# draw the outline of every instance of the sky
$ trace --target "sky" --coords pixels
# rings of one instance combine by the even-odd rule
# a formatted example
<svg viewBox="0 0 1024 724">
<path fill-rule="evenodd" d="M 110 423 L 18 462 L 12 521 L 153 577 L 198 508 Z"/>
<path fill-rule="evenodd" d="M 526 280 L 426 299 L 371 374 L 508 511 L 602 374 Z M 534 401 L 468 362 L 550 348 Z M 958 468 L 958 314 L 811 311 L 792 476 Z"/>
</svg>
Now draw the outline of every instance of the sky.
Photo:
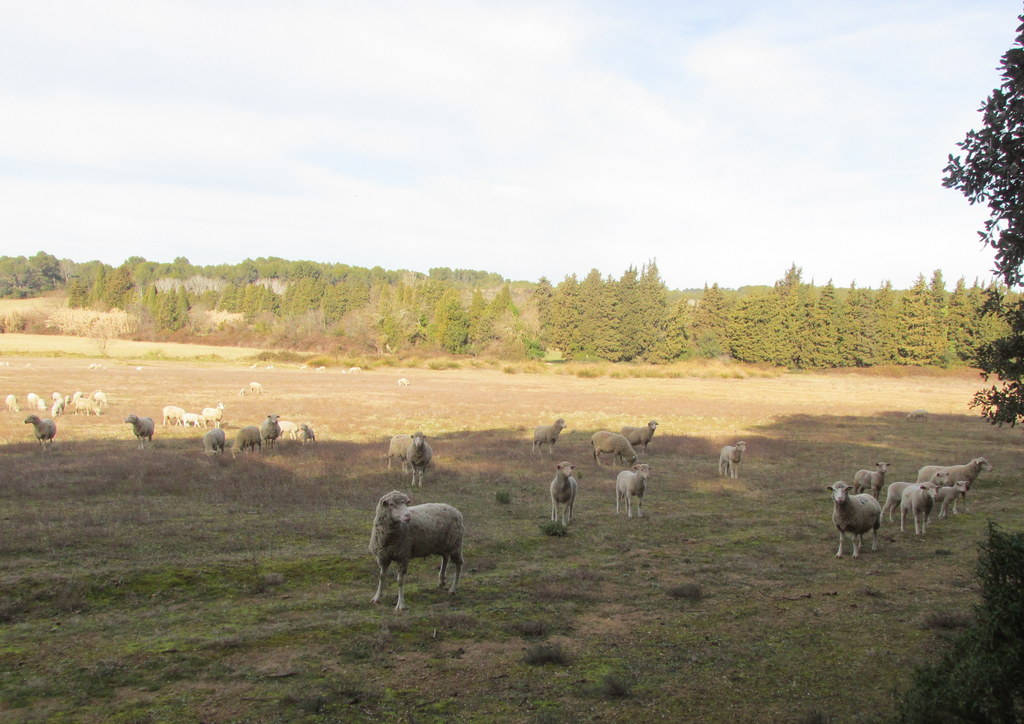
<svg viewBox="0 0 1024 724">
<path fill-rule="evenodd" d="M 902 289 L 939 268 L 950 289 L 959 277 L 986 282 L 992 277 L 993 252 L 977 240 L 986 211 L 941 185 L 944 165 L 968 130 L 981 125 L 980 104 L 1000 82 L 999 60 L 1015 39 L 1020 0 L 523 0 L 463 1 L 333 0 L 39 0 L 5 4 L 0 39 L 0 255 L 32 255 L 42 250 L 62 258 L 119 264 L 130 256 L 207 265 L 267 256 L 426 272 L 433 267 L 487 270 L 517 281 L 584 276 L 593 268 L 616 278 L 653 260 L 670 289 L 771 284 L 795 263 L 807 281 L 876 288 L 887 280 Z"/>
</svg>

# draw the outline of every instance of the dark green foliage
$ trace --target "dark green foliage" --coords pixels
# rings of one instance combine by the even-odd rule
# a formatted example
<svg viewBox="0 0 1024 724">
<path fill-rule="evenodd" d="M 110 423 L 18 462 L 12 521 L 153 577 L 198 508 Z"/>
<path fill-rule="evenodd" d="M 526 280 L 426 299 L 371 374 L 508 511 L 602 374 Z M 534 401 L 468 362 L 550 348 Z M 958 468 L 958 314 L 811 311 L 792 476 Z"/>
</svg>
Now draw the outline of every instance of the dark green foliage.
<svg viewBox="0 0 1024 724">
<path fill-rule="evenodd" d="M 560 643 L 539 643 L 529 647 L 524 655 L 524 662 L 531 665 L 543 665 L 552 664 L 564 666 L 570 664 L 570 657 L 568 653 Z"/>
<path fill-rule="evenodd" d="M 915 672 L 914 683 L 899 699 L 899 717 L 901 722 L 1019 722 L 1024 716 L 1024 533 L 1002 533 L 994 523 L 989 523 L 988 539 L 982 544 L 976 574 L 982 588 L 982 602 L 976 607 L 974 623 L 956 637 L 938 662 L 921 667 Z"/>
<path fill-rule="evenodd" d="M 540 525 L 540 530 L 546 535 L 556 537 L 563 537 L 568 535 L 568 527 L 559 521 L 548 521 Z"/>
</svg>

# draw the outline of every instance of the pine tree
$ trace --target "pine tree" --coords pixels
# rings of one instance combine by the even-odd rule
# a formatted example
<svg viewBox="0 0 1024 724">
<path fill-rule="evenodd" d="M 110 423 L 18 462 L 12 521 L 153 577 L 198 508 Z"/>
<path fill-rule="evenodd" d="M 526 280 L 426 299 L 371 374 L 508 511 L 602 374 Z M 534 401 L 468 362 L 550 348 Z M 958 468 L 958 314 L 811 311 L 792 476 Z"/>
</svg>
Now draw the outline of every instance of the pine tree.
<svg viewBox="0 0 1024 724">
<path fill-rule="evenodd" d="M 850 289 L 845 307 L 846 311 L 843 320 L 840 348 L 840 357 L 844 366 L 866 367 L 875 364 L 877 340 L 877 323 L 874 298 L 869 290 L 858 288 L 853 284 Z"/>
<path fill-rule="evenodd" d="M 926 365 L 938 362 L 943 358 L 945 349 L 945 339 L 937 322 L 937 314 L 934 308 L 935 296 L 930 291 L 922 273 L 917 279 L 913 287 L 905 293 L 900 301 L 899 310 L 900 328 L 904 330 L 898 344 L 898 359 L 901 364 L 912 365 Z"/>
<path fill-rule="evenodd" d="M 132 271 L 128 266 L 122 265 L 113 271 L 106 279 L 103 291 L 102 301 L 109 308 L 126 309 L 134 300 L 134 281 Z"/>
<path fill-rule="evenodd" d="M 730 349 L 733 357 L 738 360 L 753 363 L 762 363 L 776 365 L 785 364 L 791 355 L 778 331 L 783 327 L 778 295 L 771 294 L 752 294 L 740 300 L 732 311 L 732 324 L 729 331 Z"/>
<path fill-rule="evenodd" d="M 86 308 L 89 304 L 89 289 L 87 285 L 79 279 L 76 278 L 71 280 L 67 286 L 68 298 L 67 303 L 70 308 Z"/>
<path fill-rule="evenodd" d="M 453 353 L 464 353 L 468 341 L 469 319 L 459 300 L 457 291 L 453 288 L 448 288 L 437 301 L 430 330 L 432 340 L 446 351 Z"/>
<path fill-rule="evenodd" d="M 812 312 L 808 340 L 807 366 L 812 368 L 835 367 L 841 366 L 840 341 L 840 330 L 842 323 L 843 312 L 841 302 L 837 297 L 835 288 L 830 280 L 821 290 Z"/>
<path fill-rule="evenodd" d="M 980 343 L 980 306 L 975 307 L 975 301 L 978 297 L 972 297 L 966 286 L 965 280 L 962 276 L 957 282 L 953 291 L 948 298 L 947 312 L 948 337 L 951 354 L 954 360 L 963 363 L 974 364 L 976 357 L 976 350 Z"/>
<path fill-rule="evenodd" d="M 692 306 L 687 298 L 680 298 L 670 313 L 664 317 L 660 326 L 660 334 L 654 347 L 645 355 L 649 362 L 664 363 L 688 358 L 692 352 L 690 345 L 690 323 Z"/>
<path fill-rule="evenodd" d="M 614 361 L 621 359 L 620 333 L 622 329 L 618 305 L 618 285 L 610 279 L 603 280 L 598 269 L 592 269 L 580 285 L 581 322 L 582 328 L 584 353 L 588 356 L 603 360 Z"/>
<path fill-rule="evenodd" d="M 711 287 L 705 286 L 701 297 L 694 311 L 692 324 L 693 342 L 699 356 L 706 358 L 714 358 L 729 354 L 730 346 L 730 332 L 731 322 L 729 306 L 717 283 L 714 283 Z"/>
<path fill-rule="evenodd" d="M 666 286 L 661 278 L 655 261 L 651 260 L 642 269 L 639 282 L 639 329 L 635 330 L 639 349 L 639 356 L 650 361 L 662 357 L 664 337 L 670 324 L 670 315 L 675 316 L 677 312 L 684 311 L 688 319 L 689 308 L 682 310 L 669 308 Z"/>
<path fill-rule="evenodd" d="M 895 364 L 900 361 L 899 349 L 900 339 L 904 331 L 902 324 L 897 298 L 890 281 L 886 280 L 882 285 L 874 297 L 875 315 L 875 350 L 874 365 L 887 364 Z"/>
</svg>

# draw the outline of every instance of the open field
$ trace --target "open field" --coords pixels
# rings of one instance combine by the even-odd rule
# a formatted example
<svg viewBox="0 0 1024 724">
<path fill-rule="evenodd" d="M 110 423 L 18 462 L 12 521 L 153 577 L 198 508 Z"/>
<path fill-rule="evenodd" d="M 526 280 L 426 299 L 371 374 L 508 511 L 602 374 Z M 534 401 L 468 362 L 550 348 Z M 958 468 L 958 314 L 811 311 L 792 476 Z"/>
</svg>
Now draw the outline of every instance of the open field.
<svg viewBox="0 0 1024 724">
<path fill-rule="evenodd" d="M 12 366 L 0 368 L 0 395 L 103 390 L 112 404 L 102 417 L 58 417 L 58 441 L 43 455 L 21 413 L 0 412 L 0 721 L 175 722 L 461 721 L 882 722 L 892 720 L 893 692 L 908 683 L 913 665 L 933 658 L 978 600 L 972 568 L 989 519 L 1014 532 L 1024 525 L 1019 466 L 1020 432 L 988 427 L 966 407 L 980 381 L 967 375 L 890 378 L 855 374 L 805 374 L 743 379 L 597 379 L 473 370 L 384 369 L 349 375 L 283 368 L 251 370 L 239 363 L 146 361 L 90 371 L 82 358 L 5 358 Z M 879 460 L 892 462 L 888 480 L 912 479 L 923 464 L 965 462 L 979 454 L 993 462 L 970 495 L 972 513 L 933 522 L 923 538 L 885 522 L 878 551 L 838 560 L 827 485 Z M 382 606 L 370 605 L 377 569 L 366 549 L 375 500 L 395 487 L 410 493 L 416 502 L 449 502 L 465 514 L 467 568 L 455 597 L 436 589 L 436 559 L 412 561 L 406 584 L 407 612 L 393 612 L 397 586 L 392 577 Z M 284 440 L 272 454 L 212 457 L 201 455 L 200 430 L 160 427 L 160 409 L 168 403 L 195 410 L 224 401 L 228 436 L 272 412 L 314 425 L 320 441 L 315 447 Z M 615 516 L 612 469 L 595 467 L 587 444 L 592 430 L 661 422 L 647 458 L 654 469 L 642 519 Z M 422 490 L 409 490 L 407 475 L 384 468 L 388 436 L 417 429 L 426 432 L 437 454 Z M 558 459 L 579 465 L 581 490 L 568 537 L 546 537 L 547 487 Z M 560 416 L 568 422 L 553 456 L 530 454 L 531 428 Z M 717 477 L 718 449 L 741 438 L 750 444 L 737 481 Z M 122 419 L 129 413 L 153 416 L 159 425 L 153 447 L 139 451 Z M 932 411 L 927 423 L 907 422 L 905 412 L 920 407 Z M 238 396 L 251 379 L 263 383 L 267 394 Z"/>
</svg>

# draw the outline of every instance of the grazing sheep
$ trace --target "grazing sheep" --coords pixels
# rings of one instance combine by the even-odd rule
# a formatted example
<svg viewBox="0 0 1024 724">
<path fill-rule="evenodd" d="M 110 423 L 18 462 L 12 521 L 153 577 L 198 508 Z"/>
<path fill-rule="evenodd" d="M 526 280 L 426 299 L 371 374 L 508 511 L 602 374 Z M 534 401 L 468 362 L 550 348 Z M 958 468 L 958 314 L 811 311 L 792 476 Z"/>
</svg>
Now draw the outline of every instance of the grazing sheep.
<svg viewBox="0 0 1024 724">
<path fill-rule="evenodd" d="M 26 395 L 27 407 L 29 409 L 38 409 L 38 403 L 41 398 L 36 394 L 31 392 Z"/>
<path fill-rule="evenodd" d="M 41 398 L 36 401 L 36 409 L 41 412 L 45 412 L 47 408 L 46 403 L 44 399 Z"/>
<path fill-rule="evenodd" d="M 958 515 L 957 504 L 960 498 L 965 498 L 968 488 L 967 481 L 958 481 L 951 486 L 940 487 L 936 492 L 935 501 L 940 507 L 939 518 L 943 518 L 947 517 L 946 508 L 951 499 L 953 502 L 953 514 Z"/>
<path fill-rule="evenodd" d="M 124 420 L 124 422 L 132 425 L 134 434 L 138 440 L 140 449 L 144 449 L 147 438 L 151 443 L 154 432 L 155 425 L 153 419 L 148 417 L 140 417 L 134 414 L 130 414 Z"/>
<path fill-rule="evenodd" d="M 253 453 L 258 447 L 262 452 L 262 441 L 260 428 L 253 425 L 242 427 L 238 433 L 234 441 L 232 452 L 233 456 L 248 449 Z"/>
<path fill-rule="evenodd" d="M 906 419 L 909 421 L 927 421 L 929 416 L 928 411 L 922 409 L 918 409 L 907 413 Z"/>
<path fill-rule="evenodd" d="M 220 428 L 214 428 L 209 430 L 204 434 L 203 439 L 204 452 L 207 454 L 223 453 L 226 445 L 226 436 L 224 430 Z"/>
<path fill-rule="evenodd" d="M 439 587 L 444 588 L 449 559 L 455 564 L 454 579 L 449 590 L 450 595 L 456 592 L 464 561 L 462 551 L 464 528 L 462 515 L 455 507 L 441 503 L 426 503 L 410 507 L 411 499 L 396 489 L 382 496 L 377 505 L 368 549 L 379 565 L 378 587 L 371 601 L 375 604 L 380 602 L 387 570 L 392 562 L 398 563 L 398 594 L 396 610 L 405 610 L 404 593 L 404 582 L 410 559 L 435 555 L 441 556 Z"/>
<path fill-rule="evenodd" d="M 182 423 L 184 427 L 198 427 L 201 422 L 205 428 L 205 421 L 203 417 L 200 413 L 184 412 L 181 418 Z"/>
<path fill-rule="evenodd" d="M 597 465 L 601 467 L 600 454 L 605 453 L 612 453 L 613 460 L 618 459 L 623 465 L 634 465 L 637 461 L 638 457 L 629 442 L 623 435 L 606 431 L 598 431 L 593 434 L 591 440 L 593 458 Z"/>
<path fill-rule="evenodd" d="M 412 485 L 422 487 L 424 471 L 431 462 L 432 458 L 432 449 L 422 432 L 416 431 L 412 436 L 406 451 L 406 459 L 412 470 Z"/>
<path fill-rule="evenodd" d="M 55 401 L 62 400 L 63 396 L 60 392 L 56 392 L 56 391 L 51 393 L 51 401 Z"/>
<path fill-rule="evenodd" d="M 325 372 L 326 372 L 326 367 L 322 365 L 315 367 L 315 371 L 320 373 Z"/>
<path fill-rule="evenodd" d="M 25 424 L 33 424 L 35 431 L 35 435 L 38 441 L 42 444 L 44 448 L 51 445 L 57 430 L 55 422 L 51 418 L 40 419 L 36 414 L 30 414 L 24 421 Z"/>
<path fill-rule="evenodd" d="M 409 385 L 409 381 L 408 379 L 403 377 L 398 380 L 397 383 L 400 386 L 407 386 Z"/>
<path fill-rule="evenodd" d="M 307 423 L 303 423 L 300 427 L 301 440 L 303 444 L 316 442 L 316 437 L 314 431 Z"/>
<path fill-rule="evenodd" d="M 261 394 L 265 391 L 261 383 L 254 381 L 249 383 L 249 392 L 256 394 Z"/>
<path fill-rule="evenodd" d="M 832 486 L 828 486 L 833 502 L 832 520 L 839 533 L 839 545 L 836 557 L 841 558 L 843 554 L 843 545 L 845 536 L 848 532 L 852 537 L 853 558 L 858 558 L 863 541 L 863 535 L 870 530 L 873 536 L 871 550 L 877 550 L 877 533 L 881 518 L 881 508 L 877 500 L 869 494 L 850 495 L 851 486 L 842 481 L 837 481 Z"/>
<path fill-rule="evenodd" d="M 555 466 L 556 474 L 550 485 L 551 513 L 551 521 L 557 521 L 559 516 L 559 506 L 561 506 L 562 525 L 566 525 L 573 517 L 575 499 L 578 492 L 578 483 L 573 474 L 576 467 L 568 462 L 564 461 Z"/>
<path fill-rule="evenodd" d="M 13 412 L 20 412 L 20 407 L 17 398 L 14 394 L 8 394 L 5 399 L 5 402 L 7 410 Z"/>
<path fill-rule="evenodd" d="M 165 426 L 169 424 L 174 425 L 183 425 L 183 417 L 185 413 L 184 409 L 180 407 L 172 405 L 169 405 L 164 407 L 162 411 L 163 417 L 162 425 Z"/>
<path fill-rule="evenodd" d="M 276 440 L 280 437 L 281 431 L 280 427 L 278 423 L 279 415 L 273 414 L 269 414 L 260 427 L 260 431 L 262 442 L 268 446 L 268 448 L 272 448 L 276 445 Z"/>
<path fill-rule="evenodd" d="M 390 470 L 392 459 L 396 458 L 401 461 L 403 472 L 408 472 L 408 468 L 407 453 L 411 442 L 412 436 L 408 434 L 400 434 L 392 437 L 389 444 L 389 448 L 387 456 L 387 469 Z"/>
<path fill-rule="evenodd" d="M 76 416 L 83 411 L 87 415 L 89 414 L 102 415 L 102 409 L 100 404 L 94 400 L 83 396 L 74 400 L 73 404 Z"/>
<path fill-rule="evenodd" d="M 280 430 L 280 435 L 282 438 L 287 437 L 290 439 L 298 439 L 298 434 L 299 428 L 298 424 L 292 421 L 284 420 L 279 420 L 278 423 Z"/>
<path fill-rule="evenodd" d="M 247 388 L 241 388 L 239 392 L 239 397 L 244 397 L 247 393 L 248 392 Z"/>
<path fill-rule="evenodd" d="M 559 418 L 553 424 L 540 426 L 535 428 L 532 448 L 532 452 L 542 451 L 542 447 L 545 443 L 549 445 L 549 455 L 553 454 L 553 446 L 557 440 L 561 431 L 567 426 L 563 418 Z"/>
<path fill-rule="evenodd" d="M 639 446 L 644 454 L 646 454 L 648 445 L 652 439 L 658 424 L 656 421 L 652 420 L 646 426 L 638 427 L 623 426 L 619 432 L 635 447 Z"/>
<path fill-rule="evenodd" d="M 62 397 L 55 400 L 51 407 L 51 417 L 56 417 L 62 415 L 66 406 L 67 402 L 66 403 L 67 398 Z"/>
<path fill-rule="evenodd" d="M 934 484 L 927 482 L 908 485 L 902 492 L 900 506 L 900 531 L 904 531 L 905 516 L 909 511 L 914 519 L 915 535 L 923 535 L 933 506 L 937 488 Z"/>
<path fill-rule="evenodd" d="M 353 366 L 348 369 L 348 373 L 351 374 L 356 374 L 361 372 L 361 368 L 357 366 Z"/>
<path fill-rule="evenodd" d="M 106 394 L 99 390 L 95 390 L 91 398 L 100 405 L 104 407 L 108 406 L 108 400 Z"/>
<path fill-rule="evenodd" d="M 982 471 L 992 471 L 994 467 L 983 457 L 976 457 L 966 464 L 949 466 L 925 466 L 919 469 L 917 482 L 925 482 L 931 479 L 936 471 L 944 471 L 948 473 L 948 480 L 956 482 L 962 480 L 966 481 L 968 490 L 973 486 L 974 481 Z"/>
<path fill-rule="evenodd" d="M 201 413 L 204 419 L 204 427 L 206 427 L 206 423 L 214 423 L 215 428 L 219 428 L 222 420 L 225 407 L 223 402 L 221 402 L 215 407 L 203 408 Z"/>
<path fill-rule="evenodd" d="M 888 513 L 888 518 L 889 522 L 893 522 L 892 511 L 901 504 L 902 495 L 905 489 L 913 483 L 906 482 L 894 482 L 889 484 L 887 491 L 887 497 L 882 509 L 883 514 Z M 940 470 L 934 473 L 932 477 L 928 482 L 932 483 L 936 488 L 946 485 L 949 478 L 948 472 Z"/>
<path fill-rule="evenodd" d="M 636 496 L 638 500 L 638 517 L 642 517 L 642 505 L 651 468 L 646 464 L 636 464 L 629 470 L 625 470 L 619 473 L 616 480 L 616 513 L 619 513 L 620 501 L 625 500 L 628 517 L 632 518 L 632 497 Z"/>
<path fill-rule="evenodd" d="M 726 446 L 721 449 L 719 464 L 720 475 L 725 477 L 738 478 L 738 466 L 741 460 L 743 452 L 747 449 L 747 443 L 744 441 L 740 441 L 732 446 Z"/>
<path fill-rule="evenodd" d="M 877 471 L 865 470 L 860 470 L 855 473 L 853 488 L 854 494 L 858 494 L 863 490 L 871 493 L 877 500 L 884 484 L 885 478 L 885 474 L 890 464 L 886 462 L 878 462 L 875 464 Z"/>
</svg>

